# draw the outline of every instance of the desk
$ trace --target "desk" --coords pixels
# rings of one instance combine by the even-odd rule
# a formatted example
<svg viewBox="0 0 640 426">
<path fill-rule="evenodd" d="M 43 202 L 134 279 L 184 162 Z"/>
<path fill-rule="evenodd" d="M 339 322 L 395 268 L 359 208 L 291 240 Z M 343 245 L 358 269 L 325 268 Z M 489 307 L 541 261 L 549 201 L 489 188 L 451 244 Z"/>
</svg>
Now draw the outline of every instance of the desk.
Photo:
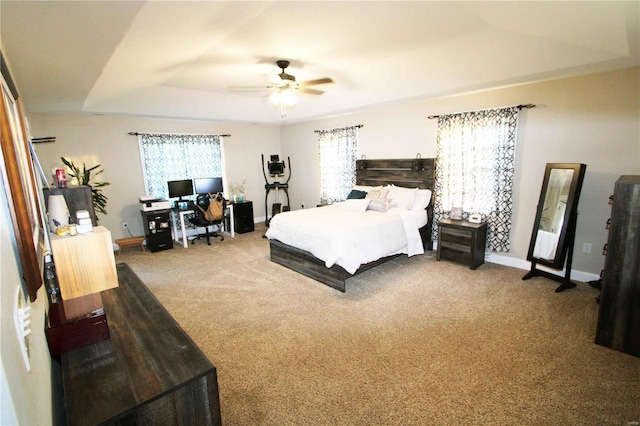
<svg viewBox="0 0 640 426">
<path fill-rule="evenodd" d="M 184 248 L 188 248 L 188 239 L 187 230 L 185 224 L 185 216 L 189 214 L 193 214 L 195 210 L 177 210 L 171 209 L 172 221 L 173 237 L 176 242 L 181 243 Z M 222 224 L 222 228 L 226 234 L 230 235 L 233 239 L 235 237 L 234 224 L 234 215 L 233 204 L 229 203 L 226 207 L 227 210 L 225 215 L 229 220 L 228 230 L 226 220 Z M 178 222 L 180 225 L 180 233 L 178 233 Z"/>
<path fill-rule="evenodd" d="M 185 226 L 185 216 L 188 214 L 193 214 L 195 210 L 177 210 L 171 209 L 173 237 L 175 241 L 182 244 L 184 248 L 188 248 L 188 243 L 186 231 Z M 181 233 L 178 235 L 177 223 L 179 220 Z"/>
</svg>

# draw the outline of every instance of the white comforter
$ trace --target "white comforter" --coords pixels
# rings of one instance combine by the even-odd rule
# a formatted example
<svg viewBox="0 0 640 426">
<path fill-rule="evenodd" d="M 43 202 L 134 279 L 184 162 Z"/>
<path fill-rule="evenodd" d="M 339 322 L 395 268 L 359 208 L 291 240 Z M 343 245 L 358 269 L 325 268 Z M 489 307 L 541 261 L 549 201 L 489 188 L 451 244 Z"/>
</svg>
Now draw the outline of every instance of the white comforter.
<svg viewBox="0 0 640 426">
<path fill-rule="evenodd" d="M 330 267 L 337 263 L 352 275 L 359 266 L 390 255 L 402 253 L 410 256 L 425 253 L 418 230 L 427 223 L 426 210 L 414 211 L 395 209 L 390 209 L 385 213 L 373 211 L 359 212 L 343 209 L 339 203 L 330 206 L 286 212 L 275 215 L 271 220 L 266 235 L 268 239 L 275 239 L 286 244 L 309 252 L 325 262 L 325 266 Z"/>
</svg>

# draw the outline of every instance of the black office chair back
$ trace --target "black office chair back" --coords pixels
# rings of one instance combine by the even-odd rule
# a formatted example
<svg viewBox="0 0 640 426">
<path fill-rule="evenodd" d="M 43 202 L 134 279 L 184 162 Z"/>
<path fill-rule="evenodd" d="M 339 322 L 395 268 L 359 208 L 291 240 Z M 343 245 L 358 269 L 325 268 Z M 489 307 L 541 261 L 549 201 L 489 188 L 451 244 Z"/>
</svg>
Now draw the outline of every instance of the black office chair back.
<svg viewBox="0 0 640 426">
<path fill-rule="evenodd" d="M 198 235 L 196 238 L 206 237 L 207 243 L 210 246 L 210 236 L 221 238 L 221 241 L 224 241 L 224 236 L 215 231 L 209 232 L 209 226 L 218 225 L 223 223 L 226 206 L 226 202 L 221 194 L 216 194 L 218 201 L 222 201 L 222 217 L 214 220 L 209 220 L 205 217 L 205 213 L 209 208 L 211 201 L 209 194 L 199 194 L 196 199 L 196 207 L 194 210 L 195 216 L 189 221 L 194 225 L 198 227 L 205 227 L 205 235 Z M 195 239 L 191 241 L 195 244 Z"/>
</svg>

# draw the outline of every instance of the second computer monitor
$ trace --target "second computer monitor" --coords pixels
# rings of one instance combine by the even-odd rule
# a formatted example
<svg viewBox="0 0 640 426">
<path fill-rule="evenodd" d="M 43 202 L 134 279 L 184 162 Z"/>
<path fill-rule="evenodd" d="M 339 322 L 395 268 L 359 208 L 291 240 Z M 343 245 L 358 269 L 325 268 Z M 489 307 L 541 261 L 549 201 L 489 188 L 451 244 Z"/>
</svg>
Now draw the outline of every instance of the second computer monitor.
<svg viewBox="0 0 640 426">
<path fill-rule="evenodd" d="M 221 177 L 214 177 L 212 178 L 198 178 L 194 179 L 194 188 L 196 194 L 205 194 L 209 193 L 214 194 L 219 192 L 222 193 L 223 191 L 223 183 Z"/>
</svg>

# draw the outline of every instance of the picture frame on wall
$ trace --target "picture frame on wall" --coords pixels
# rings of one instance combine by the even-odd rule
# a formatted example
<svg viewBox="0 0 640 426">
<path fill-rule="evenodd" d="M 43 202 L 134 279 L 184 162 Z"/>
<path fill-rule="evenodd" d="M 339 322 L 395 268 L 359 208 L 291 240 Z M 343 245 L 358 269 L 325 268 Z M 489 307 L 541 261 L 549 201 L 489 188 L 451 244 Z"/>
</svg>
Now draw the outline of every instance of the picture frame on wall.
<svg viewBox="0 0 640 426">
<path fill-rule="evenodd" d="M 25 121 L 18 94 L 1 51 L 0 53 L 1 71 L 2 77 L 0 94 L 1 122 L 1 139 L 0 150 L 3 156 L 2 171 L 2 181 L 9 206 L 9 211 L 20 261 L 20 267 L 25 286 L 31 302 L 36 301 L 37 293 L 43 282 L 45 247 L 44 217 L 38 190 Z"/>
</svg>

